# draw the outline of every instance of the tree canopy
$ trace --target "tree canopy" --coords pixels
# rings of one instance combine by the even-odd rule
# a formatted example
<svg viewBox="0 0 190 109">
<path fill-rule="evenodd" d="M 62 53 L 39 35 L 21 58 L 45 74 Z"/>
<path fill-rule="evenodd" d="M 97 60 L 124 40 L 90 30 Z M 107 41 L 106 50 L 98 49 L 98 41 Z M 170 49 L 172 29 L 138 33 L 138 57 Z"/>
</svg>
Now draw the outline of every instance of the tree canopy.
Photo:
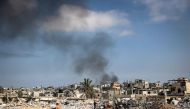
<svg viewBox="0 0 190 109">
<path fill-rule="evenodd" d="M 86 95 L 87 98 L 91 98 L 94 97 L 93 87 L 92 84 L 92 80 L 91 80 L 88 78 L 84 78 L 84 81 L 80 83 L 83 87 L 83 90 Z"/>
</svg>

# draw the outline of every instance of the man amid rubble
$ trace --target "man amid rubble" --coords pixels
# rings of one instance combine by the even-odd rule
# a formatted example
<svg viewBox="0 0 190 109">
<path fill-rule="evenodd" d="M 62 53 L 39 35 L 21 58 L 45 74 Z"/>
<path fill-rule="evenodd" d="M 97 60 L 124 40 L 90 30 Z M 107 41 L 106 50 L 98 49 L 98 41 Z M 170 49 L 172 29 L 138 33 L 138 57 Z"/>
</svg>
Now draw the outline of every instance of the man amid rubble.
<svg viewBox="0 0 190 109">
<path fill-rule="evenodd" d="M 61 107 L 60 103 L 57 102 L 56 104 L 56 108 L 54 109 L 61 109 Z"/>
<path fill-rule="evenodd" d="M 94 109 L 96 109 L 96 104 L 97 104 L 95 100 L 94 101 Z"/>
</svg>

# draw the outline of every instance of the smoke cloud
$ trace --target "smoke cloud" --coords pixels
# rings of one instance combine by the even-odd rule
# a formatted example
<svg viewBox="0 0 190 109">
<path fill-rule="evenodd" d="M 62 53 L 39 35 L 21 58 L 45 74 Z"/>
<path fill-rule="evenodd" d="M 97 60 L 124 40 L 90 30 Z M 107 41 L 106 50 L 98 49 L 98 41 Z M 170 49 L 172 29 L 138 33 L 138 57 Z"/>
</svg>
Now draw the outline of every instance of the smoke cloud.
<svg viewBox="0 0 190 109">
<path fill-rule="evenodd" d="M 94 36 L 91 37 L 70 35 L 64 35 L 64 36 L 52 34 L 48 35 L 44 38 L 44 42 L 48 45 L 52 46 L 66 54 L 68 54 L 73 57 L 72 61 L 72 65 L 75 73 L 80 75 L 85 74 L 87 74 L 93 77 L 95 76 L 98 77 L 100 82 L 112 81 L 117 81 L 118 79 L 116 75 L 111 75 L 109 76 L 106 70 L 107 67 L 109 63 L 108 58 L 107 60 L 106 55 L 107 51 L 113 47 L 114 43 L 111 37 L 107 34 L 103 32 L 99 32 L 101 33 L 98 33 Z"/>
<path fill-rule="evenodd" d="M 118 81 L 118 77 L 116 75 L 112 74 L 113 75 L 109 75 L 106 73 L 105 72 L 102 76 L 100 83 L 104 84 L 105 83 L 110 82 L 114 82 Z"/>
<path fill-rule="evenodd" d="M 64 4 L 68 4 L 77 5 L 83 7 L 85 7 L 85 4 L 86 0 L 76 0 L 78 1 L 72 0 L 55 0 L 57 1 L 49 0 L 39 0 L 41 1 L 35 0 L 1 0 L 0 3 L 0 25 L 1 23 L 0 30 L 0 40 L 3 41 L 10 41 L 14 40 L 18 38 L 26 39 L 30 41 L 31 41 L 32 38 L 34 40 L 37 36 L 38 31 L 41 27 L 42 28 L 43 23 L 46 18 L 52 16 L 56 16 L 58 12 L 57 12 L 61 5 L 62 6 Z"/>
<path fill-rule="evenodd" d="M 36 25 L 35 24 L 35 20 L 37 16 L 37 8 L 36 10 L 37 5 L 35 0 L 2 0 L 0 4 L 0 24 L 1 22 L 0 31 L 0 39 L 4 41 L 4 40 L 8 41 L 13 40 L 18 37 L 22 34 L 24 35 L 25 33 L 31 33 L 33 32 Z M 26 34 L 24 38 L 33 38 L 30 34 Z"/>
<path fill-rule="evenodd" d="M 112 39 L 109 35 L 104 32 L 99 32 L 92 36 L 80 36 L 77 34 L 68 34 L 60 31 L 56 32 L 49 31 L 46 29 L 44 29 L 44 22 L 48 21 L 50 17 L 51 18 L 58 16 L 59 12 L 61 5 L 70 4 L 65 6 L 72 6 L 70 5 L 82 7 L 82 10 L 74 11 L 79 13 L 75 13 L 75 17 L 79 18 L 82 20 L 88 17 L 89 13 L 85 10 L 86 6 L 86 0 L 55 0 L 57 1 L 49 0 L 39 0 L 41 1 L 33 0 L 1 0 L 0 7 L 0 43 L 5 41 L 5 42 L 9 43 L 17 41 L 17 39 L 22 39 L 23 43 L 38 42 L 40 36 L 41 41 L 44 45 L 53 47 L 62 53 L 69 54 L 72 58 L 71 60 L 74 71 L 77 74 L 83 74 L 87 72 L 91 76 L 98 75 L 100 80 L 112 81 L 116 81 L 118 80 L 115 75 L 109 76 L 106 70 L 109 62 L 106 57 L 106 53 L 112 46 L 113 48 L 114 43 Z M 6 52 L 0 51 L 0 56 L 14 56 L 11 54 Z M 23 55 L 22 53 L 16 54 L 12 53 L 16 56 L 34 56 L 29 54 Z M 65 22 L 63 27 L 71 27 L 70 23 Z M 67 21 L 66 17 L 69 15 L 61 14 L 62 18 L 64 18 L 64 21 Z M 68 8 L 61 8 L 65 12 L 69 11 Z M 39 34 L 40 29 L 43 34 Z M 85 27 L 85 22 L 83 22 L 83 23 Z M 76 25 L 73 22 L 72 25 Z M 56 25 L 55 26 L 56 29 Z"/>
</svg>

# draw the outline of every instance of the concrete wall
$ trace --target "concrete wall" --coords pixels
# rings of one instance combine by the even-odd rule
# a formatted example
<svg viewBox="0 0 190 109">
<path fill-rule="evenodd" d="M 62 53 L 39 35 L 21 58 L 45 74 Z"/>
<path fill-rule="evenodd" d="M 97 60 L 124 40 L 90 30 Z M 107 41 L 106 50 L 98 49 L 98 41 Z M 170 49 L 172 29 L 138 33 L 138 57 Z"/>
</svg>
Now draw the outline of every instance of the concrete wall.
<svg viewBox="0 0 190 109">
<path fill-rule="evenodd" d="M 2 99 L 0 97 L 0 103 L 3 103 Z"/>
<path fill-rule="evenodd" d="M 190 82 L 186 82 L 186 89 L 185 93 L 188 94 L 190 94 Z"/>
</svg>

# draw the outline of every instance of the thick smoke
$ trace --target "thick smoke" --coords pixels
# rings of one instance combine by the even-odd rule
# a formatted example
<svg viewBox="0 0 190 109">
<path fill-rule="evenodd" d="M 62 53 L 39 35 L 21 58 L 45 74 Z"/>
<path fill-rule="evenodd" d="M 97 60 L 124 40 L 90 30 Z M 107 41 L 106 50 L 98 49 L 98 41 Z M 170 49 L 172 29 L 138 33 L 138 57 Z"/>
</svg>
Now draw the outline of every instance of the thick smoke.
<svg viewBox="0 0 190 109">
<path fill-rule="evenodd" d="M 27 33 L 33 33 L 34 29 L 36 25 L 35 24 L 35 20 L 37 16 L 37 10 L 36 10 L 37 5 L 35 0 L 2 0 L 0 4 L 0 25 L 1 23 L 0 30 L 0 39 L 4 41 L 4 40 L 9 41 L 14 39 L 20 36 L 21 35 L 27 34 L 24 38 L 34 38 Z"/>
<path fill-rule="evenodd" d="M 102 76 L 101 81 L 99 81 L 103 84 L 109 82 L 114 82 L 118 81 L 118 77 L 116 75 L 112 74 L 113 75 L 109 75 L 106 73 L 105 72 Z"/>
<path fill-rule="evenodd" d="M 110 36 L 104 33 L 99 33 L 94 37 L 89 39 L 88 42 L 82 44 L 83 53 L 77 57 L 76 58 L 74 62 L 75 67 L 75 71 L 78 73 L 88 72 L 91 73 L 104 73 L 108 64 L 108 60 L 105 58 L 104 54 L 111 46 L 112 48 L 113 43 Z"/>
<path fill-rule="evenodd" d="M 104 32 L 100 32 L 93 36 L 79 36 L 75 34 L 70 35 L 63 32 L 63 33 L 59 34 L 48 31 L 43 31 L 44 33 L 39 35 L 38 33 L 43 27 L 43 22 L 48 20 L 48 18 L 57 17 L 59 8 L 64 4 L 75 5 L 86 8 L 85 1 L 87 0 L 38 0 L 40 1 L 35 0 L 1 0 L 0 3 L 0 43 L 4 41 L 10 43 L 19 39 L 25 39 L 22 41 L 27 41 L 28 43 L 37 41 L 39 36 L 43 44 L 54 47 L 63 53 L 69 54 L 72 58 L 71 62 L 74 70 L 78 74 L 82 74 L 87 73 L 93 76 L 98 75 L 101 81 L 117 81 L 117 77 L 115 75 L 109 76 L 106 70 L 108 63 L 109 63 L 106 57 L 106 53 L 113 45 L 113 40 L 109 35 Z M 77 17 L 83 17 L 88 16 L 88 12 L 84 12 Z M 8 55 L 12 56 L 12 54 L 0 52 L 0 54 L 4 55 Z M 18 56 L 22 56 L 21 52 Z M 29 54 L 25 56 L 30 56 Z"/>
<path fill-rule="evenodd" d="M 57 14 L 58 9 L 64 4 L 67 4 L 78 5 L 82 7 L 85 7 L 85 3 L 87 0 L 41 0 L 1 0 L 0 3 L 0 25 L 1 23 L 0 30 L 0 41 L 10 41 L 14 40 L 18 38 L 27 39 L 26 41 L 30 41 L 36 39 L 38 30 L 41 28 L 43 22 L 47 17 L 52 16 L 56 16 Z"/>
<path fill-rule="evenodd" d="M 98 77 L 100 82 L 103 83 L 110 81 L 112 82 L 114 81 L 118 81 L 118 79 L 116 75 L 108 75 L 106 69 L 109 62 L 105 55 L 106 52 L 113 47 L 114 42 L 113 41 L 111 37 L 108 34 L 101 32 L 99 33 L 98 33 L 94 36 L 90 37 L 80 36 L 70 35 L 66 35 L 62 36 L 53 34 L 46 35 L 45 39 L 44 37 L 44 42 L 48 45 L 52 46 L 61 51 L 64 53 L 71 55 L 73 59 L 72 61 L 72 65 L 75 73 L 80 74 L 78 75 L 86 74 L 91 75 L 93 78 L 94 76 Z"/>
</svg>

